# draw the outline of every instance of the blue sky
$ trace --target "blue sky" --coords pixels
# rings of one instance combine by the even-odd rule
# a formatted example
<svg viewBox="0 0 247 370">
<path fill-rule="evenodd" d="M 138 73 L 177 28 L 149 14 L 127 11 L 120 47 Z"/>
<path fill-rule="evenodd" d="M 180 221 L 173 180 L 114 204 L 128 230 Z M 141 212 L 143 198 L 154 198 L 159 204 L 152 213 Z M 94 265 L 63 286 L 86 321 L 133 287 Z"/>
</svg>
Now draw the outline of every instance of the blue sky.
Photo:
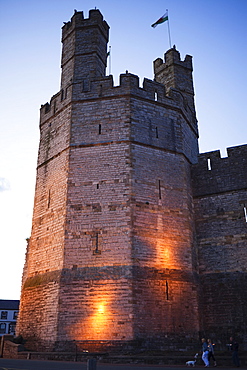
<svg viewBox="0 0 247 370">
<path fill-rule="evenodd" d="M 164 54 L 169 47 L 167 22 L 153 29 L 151 25 L 168 10 L 172 44 L 179 50 L 182 58 L 187 54 L 193 55 L 195 96 L 200 139 L 200 153 L 220 149 L 223 156 L 227 155 L 224 148 L 247 143 L 247 126 L 245 109 L 246 101 L 247 72 L 246 68 L 247 52 L 246 42 L 247 38 L 247 0 L 140 0 L 119 2 L 115 0 L 80 1 L 64 0 L 44 0 L 39 2 L 31 0 L 0 0 L 0 43 L 1 53 L 0 64 L 1 98 L 0 121 L 0 234 L 1 258 L 0 281 L 0 299 L 18 299 L 20 295 L 21 280 L 26 246 L 26 238 L 30 236 L 39 136 L 39 111 L 41 104 L 45 104 L 59 90 L 60 82 L 61 42 L 61 26 L 72 17 L 75 9 L 84 12 L 84 17 L 88 18 L 88 11 L 96 7 L 100 10 L 110 27 L 111 67 L 115 85 L 119 85 L 119 75 L 127 70 L 140 76 L 140 86 L 144 77 L 153 79 L 153 61 L 159 57 L 163 58 Z"/>
</svg>

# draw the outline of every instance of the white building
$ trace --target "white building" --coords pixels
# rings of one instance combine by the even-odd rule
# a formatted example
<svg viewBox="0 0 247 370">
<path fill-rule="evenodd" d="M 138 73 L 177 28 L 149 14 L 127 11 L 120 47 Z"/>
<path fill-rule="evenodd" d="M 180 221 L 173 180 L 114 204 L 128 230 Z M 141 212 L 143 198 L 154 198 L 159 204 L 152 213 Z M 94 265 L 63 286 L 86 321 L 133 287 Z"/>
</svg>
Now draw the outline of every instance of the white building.
<svg viewBox="0 0 247 370">
<path fill-rule="evenodd" d="M 19 308 L 19 300 L 0 300 L 0 337 L 5 334 L 10 334 L 15 335 L 15 329 Z"/>
</svg>

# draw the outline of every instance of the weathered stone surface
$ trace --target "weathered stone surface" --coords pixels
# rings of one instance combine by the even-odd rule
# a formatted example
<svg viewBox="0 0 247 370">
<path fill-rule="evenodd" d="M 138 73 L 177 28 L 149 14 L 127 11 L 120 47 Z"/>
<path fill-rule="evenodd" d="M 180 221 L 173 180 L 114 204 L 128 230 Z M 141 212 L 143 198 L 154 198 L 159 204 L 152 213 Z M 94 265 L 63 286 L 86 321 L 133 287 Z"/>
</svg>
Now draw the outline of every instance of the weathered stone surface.
<svg viewBox="0 0 247 370">
<path fill-rule="evenodd" d="M 198 164 L 192 165 L 192 174 L 194 199 L 195 221 L 198 252 L 198 265 L 200 276 L 202 294 L 201 298 L 202 302 L 203 322 L 202 330 L 216 337 L 220 337 L 222 341 L 226 343 L 231 335 L 236 335 L 247 345 L 244 333 L 246 329 L 247 303 L 246 285 L 247 281 L 247 220 L 246 216 L 247 196 L 247 144 L 238 147 L 228 148 L 228 157 L 221 159 L 219 151 L 200 154 Z"/>
<path fill-rule="evenodd" d="M 138 347 L 175 349 L 197 341 L 200 331 L 221 338 L 233 328 L 246 326 L 245 309 L 236 308 L 240 298 L 241 306 L 247 306 L 245 294 L 238 294 L 246 279 L 246 221 L 242 213 L 246 203 L 246 146 L 229 150 L 229 159 L 220 159 L 217 153 L 199 155 L 197 122 L 195 114 L 191 56 L 186 56 L 184 62 L 175 48 L 168 50 L 164 63 L 160 58 L 154 62 L 155 81 L 145 80 L 140 88 L 138 76 L 127 73 L 120 75 L 120 86 L 114 86 L 112 76 L 105 76 L 108 26 L 98 10 L 92 10 L 86 20 L 81 12 L 77 12 L 63 28 L 62 74 L 60 91 L 40 110 L 40 141 L 32 232 L 28 245 L 23 277 L 22 295 L 17 330 L 27 341 L 30 349 L 49 350 L 71 350 L 76 342 L 80 348 L 101 349 L 117 347 L 128 348 Z M 231 318 L 219 325 L 219 320 L 226 320 L 222 310 L 231 314 Z M 212 170 L 206 166 L 208 155 L 212 160 Z M 232 171 L 234 178 L 227 174 L 228 169 Z"/>
</svg>

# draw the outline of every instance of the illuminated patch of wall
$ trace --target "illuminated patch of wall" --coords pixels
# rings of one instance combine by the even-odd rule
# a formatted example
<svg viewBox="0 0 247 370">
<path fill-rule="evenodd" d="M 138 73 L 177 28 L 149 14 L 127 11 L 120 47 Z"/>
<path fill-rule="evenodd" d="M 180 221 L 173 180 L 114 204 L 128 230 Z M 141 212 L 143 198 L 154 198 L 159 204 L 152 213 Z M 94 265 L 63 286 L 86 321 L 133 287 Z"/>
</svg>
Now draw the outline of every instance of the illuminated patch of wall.
<svg viewBox="0 0 247 370">
<path fill-rule="evenodd" d="M 192 246 L 192 233 L 189 228 L 188 221 L 182 212 L 174 211 L 174 216 L 172 220 L 169 216 L 169 210 L 160 211 L 144 207 L 135 212 L 136 217 L 135 221 L 136 225 L 134 248 L 136 265 L 139 267 L 137 278 L 134 282 L 134 299 L 137 303 L 135 307 L 135 334 L 140 337 L 145 337 L 146 335 L 161 336 L 168 334 L 172 334 L 179 335 L 185 332 L 196 334 L 199 329 L 197 293 L 197 283 L 194 279 L 192 268 L 192 260 L 191 256 Z"/>
<path fill-rule="evenodd" d="M 78 299 L 78 292 L 74 293 L 77 295 L 77 302 L 76 311 L 78 312 L 76 321 L 74 318 L 75 314 L 72 318 L 73 322 L 68 323 L 65 330 L 71 339 L 80 341 L 87 340 L 133 340 L 131 294 L 130 283 L 125 279 L 119 279 L 117 280 L 102 280 L 92 282 Z"/>
<path fill-rule="evenodd" d="M 139 265 L 158 268 L 191 270 L 191 255 L 192 235 L 188 233 L 188 232 L 173 228 L 169 228 L 169 224 L 162 229 L 156 229 L 146 228 L 146 231 L 138 230 L 135 236 L 134 253 L 135 258 Z"/>
<path fill-rule="evenodd" d="M 171 258 L 172 260 L 171 251 L 171 246 L 169 242 L 169 237 L 170 236 L 166 235 L 166 241 L 164 238 L 164 233 L 162 233 L 163 228 L 164 230 L 164 225 L 163 218 L 161 214 L 157 214 L 157 236 L 158 236 L 155 241 L 154 247 L 156 251 L 156 259 L 155 263 L 156 265 L 169 266 L 171 265 Z"/>
</svg>

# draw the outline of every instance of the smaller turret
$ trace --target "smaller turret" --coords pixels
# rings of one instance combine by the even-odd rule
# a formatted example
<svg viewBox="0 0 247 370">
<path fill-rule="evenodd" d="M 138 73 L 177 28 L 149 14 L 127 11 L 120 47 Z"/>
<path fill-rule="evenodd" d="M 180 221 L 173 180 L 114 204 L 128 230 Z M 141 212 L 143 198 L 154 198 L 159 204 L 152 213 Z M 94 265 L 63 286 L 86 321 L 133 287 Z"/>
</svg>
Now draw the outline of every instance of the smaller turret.
<svg viewBox="0 0 247 370">
<path fill-rule="evenodd" d="M 194 115 L 195 115 L 194 95 L 194 91 L 192 73 L 193 69 L 192 62 L 192 57 L 187 54 L 183 62 L 181 59 L 180 54 L 176 49 L 175 44 L 172 49 L 170 49 L 166 52 L 164 58 L 164 62 L 160 57 L 154 61 L 154 81 L 164 84 L 168 95 L 171 88 L 175 89 L 182 93 L 185 100 L 185 104 L 187 104 Z"/>
</svg>

